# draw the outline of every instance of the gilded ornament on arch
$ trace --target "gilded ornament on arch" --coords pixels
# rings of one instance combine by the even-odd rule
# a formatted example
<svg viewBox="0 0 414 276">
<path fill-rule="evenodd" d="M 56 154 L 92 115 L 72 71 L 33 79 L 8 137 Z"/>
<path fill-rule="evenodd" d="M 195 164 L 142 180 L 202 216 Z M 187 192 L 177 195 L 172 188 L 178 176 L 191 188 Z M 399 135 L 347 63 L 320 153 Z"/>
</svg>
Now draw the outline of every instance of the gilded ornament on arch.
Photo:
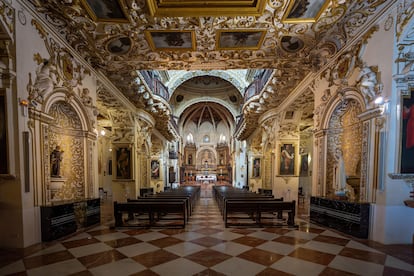
<svg viewBox="0 0 414 276">
<path fill-rule="evenodd" d="M 64 55 L 62 59 L 62 68 L 63 74 L 67 80 L 72 80 L 74 76 L 74 69 L 72 60 L 68 55 Z"/>
<path fill-rule="evenodd" d="M 389 15 L 384 24 L 384 27 L 385 31 L 389 31 L 392 27 L 394 23 L 394 19 L 393 19 L 392 15 Z"/>
</svg>

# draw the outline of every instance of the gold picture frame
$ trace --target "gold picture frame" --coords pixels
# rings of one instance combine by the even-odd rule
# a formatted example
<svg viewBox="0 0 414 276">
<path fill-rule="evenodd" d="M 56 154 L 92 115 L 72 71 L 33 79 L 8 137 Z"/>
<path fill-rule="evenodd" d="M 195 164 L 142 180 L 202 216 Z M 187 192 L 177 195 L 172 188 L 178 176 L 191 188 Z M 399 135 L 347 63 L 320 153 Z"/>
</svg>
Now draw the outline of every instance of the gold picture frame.
<svg viewBox="0 0 414 276">
<path fill-rule="evenodd" d="M 187 50 L 194 51 L 196 48 L 196 43 L 195 32 L 191 30 L 145 30 L 144 34 L 149 44 L 153 51 L 164 51 L 168 50 L 179 51 L 189 51 Z"/>
<path fill-rule="evenodd" d="M 278 149 L 279 147 L 278 159 L 279 157 L 279 162 L 275 163 L 278 164 L 278 175 L 281 176 L 296 176 L 298 173 L 298 166 L 297 162 L 298 158 L 297 159 L 298 153 L 297 144 L 293 142 L 287 141 L 284 142 L 279 144 Z"/>
<path fill-rule="evenodd" d="M 115 146 L 114 155 L 116 162 L 113 164 L 114 168 L 114 178 L 117 180 L 129 181 L 134 179 L 133 176 L 133 159 L 134 161 L 133 154 L 133 149 L 130 144 L 120 144 Z"/>
<path fill-rule="evenodd" d="M 83 6 L 93 21 L 98 22 L 123 23 L 128 23 L 130 22 L 127 16 L 125 5 L 122 0 L 80 0 Z"/>
<path fill-rule="evenodd" d="M 260 178 L 261 176 L 261 158 L 254 158 L 253 160 L 252 177 L 255 178 Z"/>
<path fill-rule="evenodd" d="M 159 160 L 151 160 L 151 179 L 159 179 L 160 177 L 160 164 Z"/>
<path fill-rule="evenodd" d="M 219 50 L 255 50 L 260 49 L 266 34 L 266 30 L 255 30 L 244 29 L 240 30 L 218 30 L 216 33 L 216 48 Z"/>
<path fill-rule="evenodd" d="M 199 17 L 212 16 L 216 17 L 223 16 L 261 16 L 265 9 L 267 1 L 265 0 L 160 0 L 147 0 L 147 6 L 151 15 L 155 17 Z"/>
<path fill-rule="evenodd" d="M 289 2 L 289 4 L 283 17 L 282 18 L 282 23 L 312 23 L 317 21 L 330 3 L 330 1 L 326 0 L 294 0 Z"/>
<path fill-rule="evenodd" d="M 412 124 L 414 117 L 414 89 L 410 89 L 406 94 L 401 97 L 401 119 L 400 150 L 399 169 L 399 173 L 404 174 L 414 174 L 414 142 L 413 135 L 414 129 L 412 128 Z"/>
</svg>

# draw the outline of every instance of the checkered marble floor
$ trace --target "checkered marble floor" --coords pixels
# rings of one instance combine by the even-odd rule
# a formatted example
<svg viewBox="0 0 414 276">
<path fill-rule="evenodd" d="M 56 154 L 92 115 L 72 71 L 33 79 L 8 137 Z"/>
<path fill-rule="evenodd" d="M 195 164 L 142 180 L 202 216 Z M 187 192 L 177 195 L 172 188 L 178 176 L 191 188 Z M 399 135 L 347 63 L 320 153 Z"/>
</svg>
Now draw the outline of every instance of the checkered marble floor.
<svg viewBox="0 0 414 276">
<path fill-rule="evenodd" d="M 225 228 L 217 206 L 211 197 L 202 197 L 185 229 L 113 229 L 106 225 L 99 226 L 61 241 L 52 243 L 40 251 L 0 268 L 0 275 L 117 275 L 238 275 L 368 275 L 414 275 L 414 261 L 407 262 L 333 231 L 299 220 L 299 229 L 277 228 Z"/>
</svg>

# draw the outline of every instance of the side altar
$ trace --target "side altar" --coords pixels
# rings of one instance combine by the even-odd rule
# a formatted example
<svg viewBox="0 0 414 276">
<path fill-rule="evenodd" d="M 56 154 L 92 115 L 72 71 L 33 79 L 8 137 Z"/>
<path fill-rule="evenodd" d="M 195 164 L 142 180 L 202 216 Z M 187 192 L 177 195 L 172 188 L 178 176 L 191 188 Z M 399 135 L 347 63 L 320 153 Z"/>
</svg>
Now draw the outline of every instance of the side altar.
<svg viewBox="0 0 414 276">
<path fill-rule="evenodd" d="M 66 201 L 54 202 L 51 204 L 40 206 L 41 212 L 41 229 L 42 241 L 51 241 L 65 236 L 75 232 L 80 228 L 87 227 L 100 223 L 100 198 L 93 198 L 74 201 Z"/>
</svg>

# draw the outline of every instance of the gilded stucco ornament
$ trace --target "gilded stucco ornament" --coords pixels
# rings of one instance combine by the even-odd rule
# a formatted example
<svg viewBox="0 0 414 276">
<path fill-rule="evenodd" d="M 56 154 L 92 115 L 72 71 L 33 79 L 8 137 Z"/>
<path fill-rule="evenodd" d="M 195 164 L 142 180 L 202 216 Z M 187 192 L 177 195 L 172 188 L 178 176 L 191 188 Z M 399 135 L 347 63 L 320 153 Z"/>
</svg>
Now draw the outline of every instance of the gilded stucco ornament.
<svg viewBox="0 0 414 276">
<path fill-rule="evenodd" d="M 414 3 L 411 1 L 400 1 L 398 8 L 396 24 L 397 38 L 400 43 L 400 39 L 405 39 L 405 37 L 402 37 L 403 31 L 410 20 L 414 14 Z"/>
<path fill-rule="evenodd" d="M 13 41 L 14 41 L 14 30 L 15 12 L 9 4 L 1 0 L 0 5 L 0 20 L 2 21 L 2 25 L 6 27 L 5 31 L 8 33 L 9 38 Z"/>
<path fill-rule="evenodd" d="M 104 24 L 93 21 L 77 0 L 50 0 L 42 1 L 30 0 L 30 2 L 51 26 L 59 30 L 59 34 L 92 66 L 99 69 L 116 87 L 122 93 L 138 108 L 146 108 L 157 120 L 156 128 L 164 132 L 167 137 L 172 138 L 175 134 L 170 125 L 164 123 L 170 112 L 154 97 L 143 98 L 140 86 L 136 84 L 136 77 L 131 72 L 142 69 L 158 69 L 193 70 L 256 68 L 274 68 L 280 74 L 272 80 L 271 86 L 268 98 L 258 97 L 253 104 L 247 103 L 243 111 L 247 117 L 243 124 L 244 133 L 241 138 L 251 134 L 257 120 L 263 113 L 281 104 L 298 84 L 311 72 L 316 73 L 324 68 L 331 58 L 346 45 L 348 41 L 359 34 L 369 20 L 381 9 L 388 5 L 390 1 L 381 0 L 365 1 L 349 1 L 335 0 L 330 2 L 320 19 L 313 24 L 303 22 L 291 23 L 281 22 L 290 1 L 269 0 L 261 16 L 239 16 L 229 17 L 225 16 L 193 17 L 152 17 L 147 11 L 147 2 L 143 0 L 122 0 L 129 22 L 124 24 Z M 154 51 L 145 38 L 144 30 L 182 30 L 193 31 L 196 36 L 195 42 L 196 48 L 191 51 Z M 266 35 L 260 49 L 217 50 L 216 39 L 216 30 L 232 30 L 246 28 L 257 30 L 266 30 Z M 120 55 L 107 50 L 108 44 L 116 37 L 131 37 L 131 49 Z M 304 42 L 304 46 L 300 51 L 292 53 L 282 50 L 280 40 L 282 36 L 296 36 Z M 153 91 L 148 91 L 152 97 Z M 107 102 L 99 105 L 106 106 Z"/>
</svg>

